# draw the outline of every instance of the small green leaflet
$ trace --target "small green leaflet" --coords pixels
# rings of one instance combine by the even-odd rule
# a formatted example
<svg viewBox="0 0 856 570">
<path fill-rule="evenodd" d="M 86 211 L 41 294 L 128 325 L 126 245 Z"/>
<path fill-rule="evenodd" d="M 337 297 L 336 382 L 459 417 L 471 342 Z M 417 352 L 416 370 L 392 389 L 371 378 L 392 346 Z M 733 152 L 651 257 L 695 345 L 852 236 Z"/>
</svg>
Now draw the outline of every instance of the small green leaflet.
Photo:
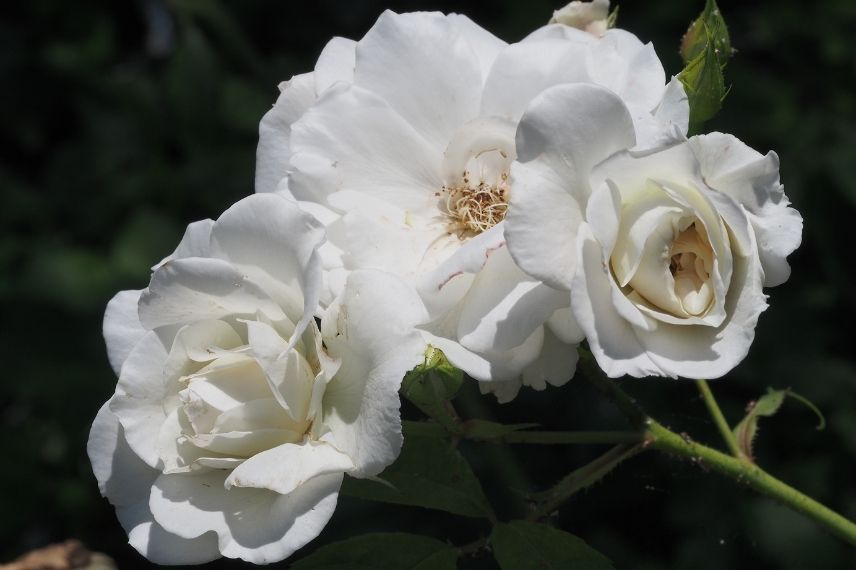
<svg viewBox="0 0 856 570">
<path fill-rule="evenodd" d="M 770 417 L 776 414 L 781 407 L 786 397 L 791 397 L 802 403 L 818 416 L 819 422 L 817 429 L 822 430 L 825 426 L 825 418 L 817 407 L 804 397 L 793 392 L 789 389 L 781 390 L 774 390 L 769 387 L 767 393 L 749 407 L 747 414 L 735 428 L 733 432 L 742 453 L 750 460 L 754 460 L 753 451 L 753 444 L 758 432 L 758 422 L 761 417 Z"/>
<path fill-rule="evenodd" d="M 722 103 L 727 93 L 723 71 L 726 64 L 733 52 L 727 27 L 715 0 L 707 0 L 705 7 L 700 15 L 690 26 L 683 38 L 680 51 L 686 67 L 678 76 L 686 90 L 690 106 L 690 132 L 698 131 L 703 123 L 711 118 L 721 109 Z"/>
<path fill-rule="evenodd" d="M 556 570 L 565 569 L 610 570 L 614 568 L 609 559 L 590 547 L 581 539 L 571 534 L 547 525 L 519 520 L 495 525 L 490 539 L 494 554 L 502 570 Z"/>
<path fill-rule="evenodd" d="M 465 459 L 446 438 L 420 437 L 405 430 L 404 446 L 398 459 L 378 477 L 384 482 L 361 479 L 346 478 L 342 488 L 342 494 L 371 500 L 440 510 L 463 516 L 493 518 L 493 513 L 479 482 Z"/>
<path fill-rule="evenodd" d="M 372 533 L 337 542 L 321 547 L 312 554 L 291 565 L 292 570 L 455 570 L 458 553 L 455 548 L 430 537 L 401 533 Z"/>
</svg>

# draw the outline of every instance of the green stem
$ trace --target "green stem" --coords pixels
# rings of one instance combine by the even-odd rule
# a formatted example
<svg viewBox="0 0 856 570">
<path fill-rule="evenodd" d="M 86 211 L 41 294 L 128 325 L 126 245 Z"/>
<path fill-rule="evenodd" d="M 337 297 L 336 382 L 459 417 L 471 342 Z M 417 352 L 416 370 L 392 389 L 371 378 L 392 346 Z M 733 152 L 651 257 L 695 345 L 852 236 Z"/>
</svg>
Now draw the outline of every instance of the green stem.
<svg viewBox="0 0 856 570">
<path fill-rule="evenodd" d="M 675 433 L 647 416 L 640 406 L 612 380 L 605 377 L 598 366 L 592 366 L 593 360 L 590 353 L 581 350 L 581 362 L 584 366 L 585 378 L 597 389 L 611 398 L 632 424 L 646 427 L 646 440 L 641 447 L 655 449 L 688 458 L 713 470 L 730 477 L 740 483 L 745 483 L 755 490 L 810 518 L 849 544 L 856 546 L 856 524 L 764 471 L 758 466 L 742 458 L 734 457 L 693 441 L 688 437 Z M 722 422 L 727 426 L 723 417 Z"/>
<path fill-rule="evenodd" d="M 644 433 L 636 431 L 519 431 L 506 434 L 495 439 L 487 440 L 499 443 L 540 444 L 606 444 L 641 443 L 644 439 Z"/>
<path fill-rule="evenodd" d="M 721 435 L 727 447 L 733 456 L 740 459 L 746 459 L 745 454 L 741 451 L 737 441 L 714 396 L 706 380 L 701 379 L 697 381 L 697 385 L 700 392 L 709 412 Z"/>
<path fill-rule="evenodd" d="M 849 544 L 856 546 L 856 524 L 783 482 L 772 476 L 756 465 L 723 453 L 685 438 L 675 433 L 656 422 L 651 421 L 648 428 L 650 447 L 667 453 L 681 456 L 703 464 L 711 469 L 748 485 L 755 490 L 810 518 Z"/>
<path fill-rule="evenodd" d="M 633 444 L 623 443 L 614 447 L 593 461 L 567 475 L 549 490 L 532 496 L 539 501 L 526 519 L 536 521 L 556 511 L 560 505 L 573 495 L 601 479 L 614 469 L 618 464 L 644 450 L 643 444 Z"/>
</svg>

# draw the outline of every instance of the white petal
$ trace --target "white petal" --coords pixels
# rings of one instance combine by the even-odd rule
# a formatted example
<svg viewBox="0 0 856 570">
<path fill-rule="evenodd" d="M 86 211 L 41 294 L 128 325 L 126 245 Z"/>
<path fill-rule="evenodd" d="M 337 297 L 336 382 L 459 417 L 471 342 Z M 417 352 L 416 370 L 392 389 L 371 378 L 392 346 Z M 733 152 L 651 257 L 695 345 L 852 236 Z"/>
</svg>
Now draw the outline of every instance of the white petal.
<svg viewBox="0 0 856 570">
<path fill-rule="evenodd" d="M 109 411 L 109 401 L 101 407 L 92 425 L 87 446 L 87 451 L 102 494 L 116 507 L 118 517 L 129 536 L 130 544 L 152 562 L 159 564 L 201 564 L 220 557 L 215 535 L 209 533 L 190 540 L 168 533 L 154 522 L 148 505 L 151 486 L 158 476 L 158 471 L 145 464 L 130 448 L 125 440 L 122 428 L 116 416 Z"/>
<path fill-rule="evenodd" d="M 524 164 L 518 162 L 512 163 L 511 178 L 512 190 L 508 212 L 505 219 L 505 234 L 507 238 L 509 251 L 517 265 L 525 272 L 557 290 L 569 290 L 577 262 L 574 244 L 576 229 L 583 220 L 583 211 L 577 199 L 568 193 L 561 179 L 544 164 L 537 161 Z"/>
<path fill-rule="evenodd" d="M 507 43 L 498 38 L 488 31 L 478 25 L 465 15 L 452 13 L 447 15 L 447 19 L 452 23 L 461 35 L 465 37 L 470 44 L 476 55 L 479 61 L 482 73 L 482 78 L 486 78 L 498 55 Z"/>
<path fill-rule="evenodd" d="M 611 377 L 619 377 L 627 374 L 637 377 L 671 375 L 656 364 L 647 353 L 632 325 L 621 316 L 614 306 L 610 283 L 612 279 L 602 256 L 602 248 L 593 237 L 588 225 L 583 225 L 580 230 L 579 241 L 580 264 L 571 290 L 572 308 L 579 324 L 585 332 L 592 352 L 604 372 Z"/>
<path fill-rule="evenodd" d="M 485 84 L 481 107 L 482 114 L 499 116 L 515 121 L 519 120 L 530 101 L 539 93 L 549 87 L 565 83 L 592 82 L 584 62 L 589 49 L 586 44 L 559 39 L 546 39 L 535 41 L 527 41 L 510 45 L 499 54 Z"/>
<path fill-rule="evenodd" d="M 449 331 L 432 325 L 423 325 L 423 335 L 425 342 L 442 350 L 450 362 L 478 381 L 491 382 L 489 381 L 505 382 L 518 379 L 525 368 L 537 359 L 542 350 L 544 335 L 544 327 L 539 327 L 526 339 L 519 345 L 507 351 L 490 351 L 481 353 L 472 351 L 461 345 Z"/>
<path fill-rule="evenodd" d="M 191 257 L 207 257 L 210 253 L 210 233 L 214 223 L 213 220 L 208 219 L 189 223 L 182 238 L 174 252 L 152 268 L 153 272 L 169 261 Z"/>
<path fill-rule="evenodd" d="M 306 417 L 315 376 L 306 360 L 300 352 L 289 346 L 271 326 L 261 322 L 248 321 L 248 342 L 253 355 L 258 361 L 264 372 L 266 379 L 275 398 L 295 422 L 303 421 Z M 309 325 L 310 330 L 315 327 L 314 322 Z"/>
<path fill-rule="evenodd" d="M 231 472 L 225 481 L 225 486 L 227 490 L 233 486 L 266 489 L 282 494 L 289 494 L 311 479 L 320 475 L 339 474 L 347 472 L 355 466 L 349 457 L 326 443 L 308 441 L 302 444 L 288 443 L 268 450 L 251 457 Z"/>
<path fill-rule="evenodd" d="M 350 274 L 343 295 L 332 304 L 322 318 L 322 333 L 329 355 L 341 359 L 341 368 L 327 387 L 323 402 L 323 423 L 331 431 L 333 444 L 352 459 L 355 466 L 351 474 L 360 477 L 377 475 L 398 456 L 402 442 L 398 390 L 405 373 L 417 365 L 424 357 L 425 344 L 413 326 L 426 318 L 425 311 L 415 291 L 394 276 L 376 271 L 355 271 Z"/>
<path fill-rule="evenodd" d="M 145 509 L 146 517 L 129 531 L 129 544 L 150 561 L 160 565 L 195 565 L 202 564 L 221 558 L 216 533 L 207 533 L 193 539 L 186 539 L 168 532 L 154 521 L 146 501 Z M 139 510 L 143 510 L 142 505 Z"/>
<path fill-rule="evenodd" d="M 663 124 L 674 126 L 680 134 L 686 135 L 689 123 L 689 107 L 688 98 L 682 82 L 676 77 L 673 77 L 667 85 L 661 101 L 654 112 L 654 117 Z"/>
<path fill-rule="evenodd" d="M 87 444 L 87 451 L 101 494 L 117 507 L 131 506 L 142 501 L 148 501 L 149 489 L 159 472 L 148 465 L 130 448 L 124 436 L 124 432 L 118 419 L 109 409 L 109 400 L 99 410 L 91 427 Z"/>
<path fill-rule="evenodd" d="M 319 95 L 335 83 L 340 82 L 352 83 L 354 75 L 356 42 L 352 40 L 340 37 L 334 37 L 326 44 L 319 57 L 315 67 L 315 92 Z"/>
<path fill-rule="evenodd" d="M 139 321 L 138 306 L 141 290 L 126 290 L 118 293 L 109 301 L 105 313 L 103 323 L 103 332 L 109 360 L 114 372 L 119 376 L 122 365 L 137 342 L 148 332 Z"/>
<path fill-rule="evenodd" d="M 374 198 L 392 203 L 411 211 L 421 211 L 437 202 L 434 193 L 440 191 L 443 184 L 439 169 L 442 162 L 441 153 L 446 144 L 432 146 L 383 100 L 369 91 L 344 84 L 337 84 L 326 91 L 319 101 L 293 126 L 292 145 L 296 153 L 307 153 L 316 157 L 324 157 L 332 170 L 319 168 L 317 158 L 311 162 L 313 170 L 307 171 L 300 165 L 296 165 L 289 184 L 296 196 L 311 196 L 318 191 L 312 188 L 320 178 L 322 183 L 332 176 L 336 180 L 337 189 L 358 191 Z"/>
<path fill-rule="evenodd" d="M 479 391 L 484 395 L 491 394 L 496 398 L 498 403 L 502 404 L 510 402 L 514 400 L 518 394 L 522 386 L 522 378 L 518 376 L 517 378 L 505 381 L 478 381 Z"/>
<path fill-rule="evenodd" d="M 488 255 L 484 266 L 476 276 L 461 306 L 457 334 L 458 341 L 467 348 L 476 352 L 501 351 L 509 350 L 521 344 L 559 308 L 567 303 L 567 295 L 529 277 L 516 266 L 506 248 L 502 247 Z"/>
<path fill-rule="evenodd" d="M 321 286 L 321 262 L 316 250 L 324 240 L 323 227 L 314 217 L 300 209 L 297 203 L 274 195 L 254 195 L 237 202 L 220 216 L 212 230 L 212 249 L 218 255 L 240 266 L 246 271 L 253 268 L 250 276 L 256 278 L 278 302 L 293 322 L 298 322 L 295 334 L 300 335 L 317 308 Z M 261 275 L 269 275 L 276 283 L 264 283 Z"/>
<path fill-rule="evenodd" d="M 509 210 L 506 220 L 506 235 L 512 256 L 524 271 L 557 289 L 568 289 L 576 261 L 574 251 L 575 232 L 581 218 L 579 210 L 590 194 L 589 174 L 593 166 L 616 151 L 634 146 L 635 142 L 632 120 L 626 108 L 618 97 L 604 88 L 582 84 L 555 86 L 543 92 L 532 102 L 521 120 L 517 135 L 518 162 L 512 166 L 512 187 Z"/>
<path fill-rule="evenodd" d="M 591 43 L 591 55 L 587 62 L 589 71 L 596 83 L 608 88 L 620 96 L 628 105 L 642 108 L 652 112 L 659 103 L 663 95 L 665 83 L 665 73 L 661 63 L 655 52 L 652 44 L 643 44 L 632 34 L 622 29 L 612 29 L 607 31 L 601 40 Z"/>
<path fill-rule="evenodd" d="M 790 202 L 785 194 L 779 179 L 779 158 L 773 151 L 763 156 L 732 136 L 718 133 L 690 138 L 690 143 L 701 165 L 701 172 L 709 186 L 732 197 L 749 211 L 751 221 L 756 232 L 758 248 L 765 274 L 765 286 L 779 285 L 788 279 L 791 270 L 785 258 L 801 244 L 802 219 L 799 213 L 789 206 Z"/>
<path fill-rule="evenodd" d="M 458 127 L 477 116 L 482 85 L 481 64 L 472 46 L 453 21 L 438 13 L 412 13 L 399 15 L 386 10 L 357 45 L 355 83 L 383 98 L 419 133 L 436 148 L 443 148 Z"/>
<path fill-rule="evenodd" d="M 292 77 L 292 79 L 280 85 L 280 94 L 275 106 L 263 116 L 259 126 L 259 142 L 256 155 L 255 192 L 275 192 L 280 181 L 287 175 L 291 153 L 290 144 L 291 129 L 292 125 L 316 99 L 315 86 L 315 79 L 312 72 Z"/>
<path fill-rule="evenodd" d="M 523 371 L 522 377 L 523 385 L 531 387 L 537 390 L 544 390 L 547 384 L 558 387 L 567 383 L 574 375 L 579 356 L 576 346 L 564 343 L 547 329 L 545 333 L 543 346 L 539 357 Z"/>
<path fill-rule="evenodd" d="M 374 210 L 356 210 L 357 206 L 342 217 L 339 223 L 329 229 L 330 241 L 342 251 L 342 261 L 345 267 L 352 268 L 378 269 L 391 272 L 402 276 L 409 276 L 420 272 L 437 237 L 437 231 L 418 228 L 408 224 L 406 213 L 402 211 L 397 215 L 393 216 Z"/>
<path fill-rule="evenodd" d="M 117 388 L 117 393 L 111 401 L 110 409 L 121 421 L 129 445 L 141 459 L 153 468 L 158 466 L 157 440 L 161 425 L 164 421 L 169 410 L 164 410 L 164 401 L 178 393 L 178 389 L 170 383 L 171 378 L 165 377 L 164 368 L 168 353 L 155 332 L 149 332 L 137 343 L 124 364 Z"/>
<path fill-rule="evenodd" d="M 140 320 L 146 328 L 153 329 L 164 326 L 190 323 L 205 319 L 218 319 L 232 315 L 254 315 L 260 311 L 273 320 L 287 318 L 280 305 L 271 299 L 267 291 L 232 264 L 219 259 L 203 258 L 188 258 L 169 262 L 154 272 L 148 289 L 141 295 L 139 307 Z"/>
<path fill-rule="evenodd" d="M 504 223 L 501 223 L 486 231 L 473 237 L 454 248 L 454 253 L 432 270 L 423 272 L 417 279 L 417 289 L 427 309 L 432 320 L 437 318 L 459 303 L 471 286 L 473 277 L 480 272 L 491 254 L 505 246 Z"/>
<path fill-rule="evenodd" d="M 257 564 L 263 564 L 281 561 L 318 535 L 331 517 L 335 508 L 342 475 L 319 476 L 308 481 L 291 493 L 283 495 L 266 490 L 235 487 L 227 490 L 223 487 L 227 474 L 219 470 L 205 473 L 160 475 L 153 486 L 149 504 L 156 521 L 168 531 L 184 538 L 194 538 L 210 531 L 216 532 L 219 540 L 219 549 L 223 556 L 242 559 Z"/>
<path fill-rule="evenodd" d="M 547 325 L 550 331 L 562 342 L 568 344 L 578 344 L 584 340 L 585 334 L 580 327 L 569 305 L 555 311 L 547 321 Z M 568 304 L 570 302 L 570 296 L 566 295 Z"/>
</svg>

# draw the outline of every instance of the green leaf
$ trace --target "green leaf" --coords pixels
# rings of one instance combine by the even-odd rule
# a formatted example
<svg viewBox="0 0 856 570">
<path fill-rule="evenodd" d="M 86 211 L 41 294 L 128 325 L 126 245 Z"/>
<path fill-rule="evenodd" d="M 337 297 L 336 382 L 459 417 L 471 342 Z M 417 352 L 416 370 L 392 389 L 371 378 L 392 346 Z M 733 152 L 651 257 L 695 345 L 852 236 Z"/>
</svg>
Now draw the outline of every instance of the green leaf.
<svg viewBox="0 0 856 570">
<path fill-rule="evenodd" d="M 444 511 L 463 516 L 493 518 L 493 513 L 479 482 L 467 462 L 446 438 L 422 437 L 405 432 L 404 446 L 398 459 L 379 476 L 380 481 L 346 478 L 341 492 L 350 496 L 389 503 L 416 506 Z"/>
<path fill-rule="evenodd" d="M 491 544 L 496 558 L 502 570 L 545 570 L 575 568 L 590 570 L 608 570 L 614 568 L 609 559 L 590 547 L 581 539 L 571 534 L 544 524 L 521 521 L 513 521 L 507 524 L 503 523 L 495 525 L 491 537 Z"/>
<path fill-rule="evenodd" d="M 444 426 L 453 431 L 458 429 L 450 415 L 446 402 L 454 398 L 460 388 L 463 381 L 463 373 L 449 362 L 440 350 L 430 346 L 426 350 L 424 362 L 406 374 L 402 383 L 401 394 L 415 405 L 425 414 L 440 421 Z"/>
<path fill-rule="evenodd" d="M 754 460 L 753 451 L 753 444 L 758 432 L 758 422 L 761 417 L 771 417 L 777 413 L 788 396 L 802 403 L 814 412 L 819 417 L 818 431 L 825 428 L 825 419 L 819 409 L 806 398 L 795 393 L 789 389 L 781 390 L 774 390 L 768 387 L 768 392 L 758 400 L 749 405 L 747 414 L 733 430 L 740 449 L 750 460 Z"/>
<path fill-rule="evenodd" d="M 692 24 L 683 38 L 680 51 L 686 67 L 678 76 L 683 84 L 688 96 L 690 108 L 690 131 L 698 131 L 703 123 L 711 118 L 721 109 L 722 103 L 728 91 L 725 85 L 723 70 L 733 51 L 726 25 L 714 0 L 707 0 L 705 8 L 701 14 Z"/>
<path fill-rule="evenodd" d="M 462 434 L 469 439 L 482 440 L 489 440 L 500 439 L 504 436 L 511 433 L 540 426 L 536 423 L 514 424 L 504 424 L 483 420 L 473 419 L 467 421 L 462 424 Z"/>
<path fill-rule="evenodd" d="M 372 533 L 333 543 L 320 548 L 312 554 L 291 565 L 292 570 L 455 570 L 458 553 L 456 549 L 431 537 L 401 533 Z"/>
</svg>

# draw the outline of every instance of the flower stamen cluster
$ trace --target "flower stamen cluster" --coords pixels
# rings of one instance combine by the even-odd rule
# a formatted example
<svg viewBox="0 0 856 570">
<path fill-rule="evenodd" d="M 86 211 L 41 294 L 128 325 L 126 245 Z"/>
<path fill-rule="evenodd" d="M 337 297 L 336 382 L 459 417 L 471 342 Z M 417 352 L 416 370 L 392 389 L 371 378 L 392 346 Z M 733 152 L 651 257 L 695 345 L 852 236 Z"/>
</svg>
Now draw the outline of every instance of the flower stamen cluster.
<svg viewBox="0 0 856 570">
<path fill-rule="evenodd" d="M 449 220 L 448 225 L 449 231 L 462 239 L 483 233 L 501 222 L 505 217 L 508 208 L 509 190 L 507 173 L 502 173 L 498 184 L 492 184 L 483 179 L 479 180 L 477 184 L 471 184 L 470 173 L 465 171 L 461 184 L 453 186 L 444 186 L 443 191 L 445 195 L 445 213 Z"/>
</svg>

